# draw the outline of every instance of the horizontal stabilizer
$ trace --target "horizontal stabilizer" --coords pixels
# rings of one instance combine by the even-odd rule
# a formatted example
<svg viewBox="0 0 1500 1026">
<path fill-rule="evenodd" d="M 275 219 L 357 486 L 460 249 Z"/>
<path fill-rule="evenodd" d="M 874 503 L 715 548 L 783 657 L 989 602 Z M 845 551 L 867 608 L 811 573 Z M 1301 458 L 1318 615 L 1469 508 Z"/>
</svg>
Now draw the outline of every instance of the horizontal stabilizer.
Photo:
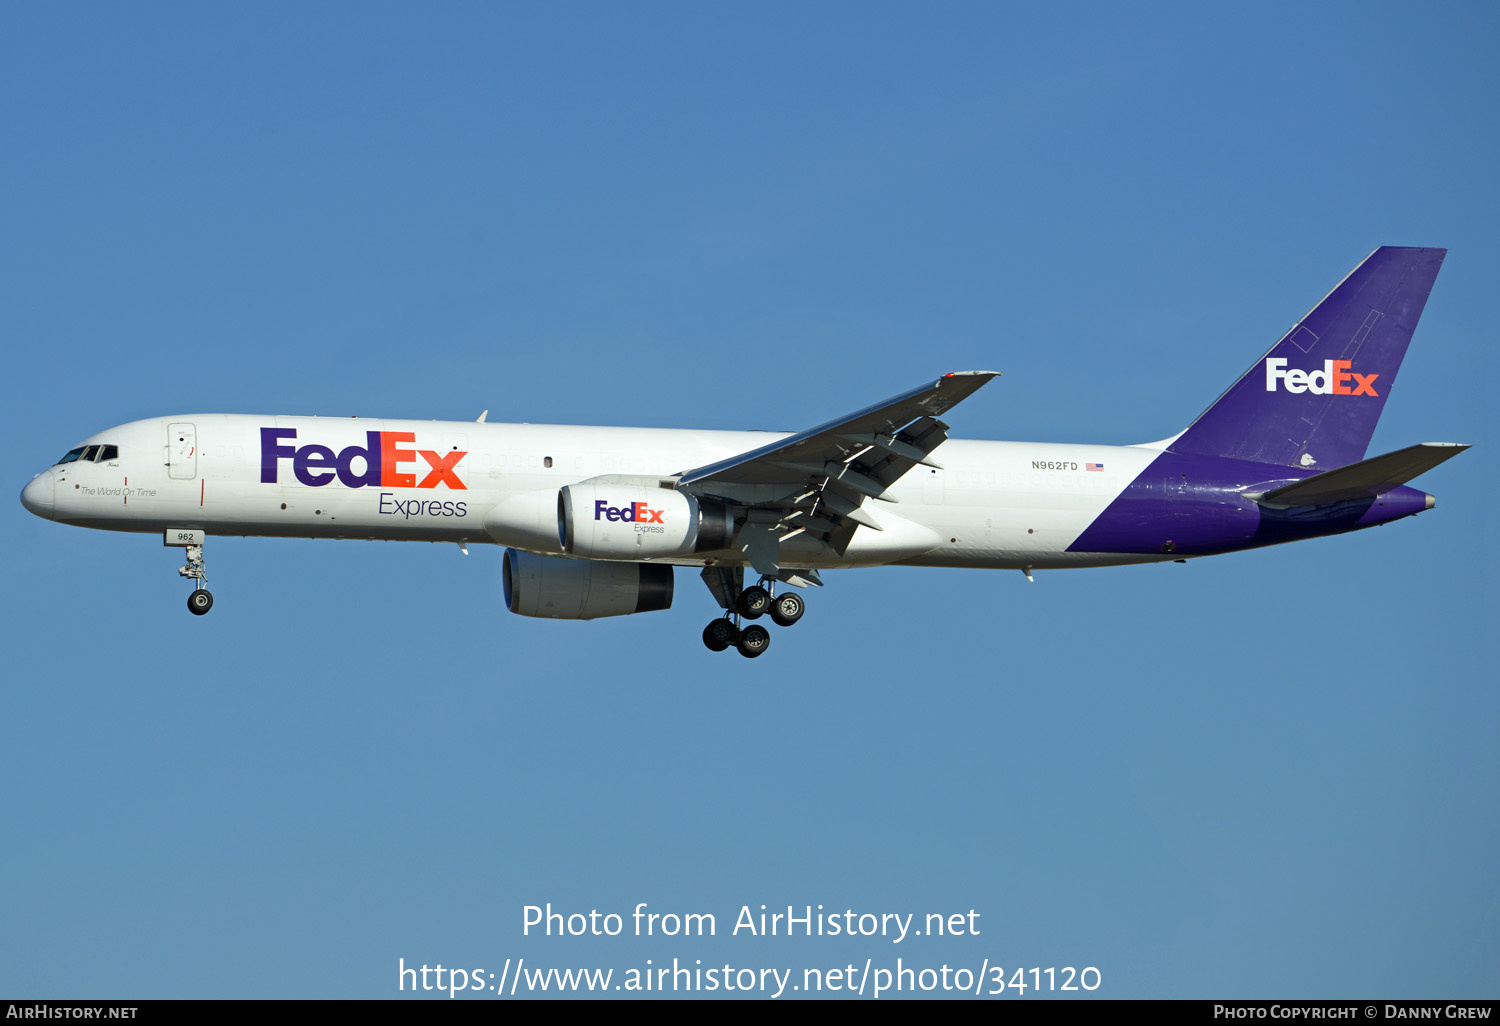
<svg viewBox="0 0 1500 1026">
<path fill-rule="evenodd" d="M 1321 505 L 1352 499 L 1375 496 L 1406 483 L 1470 447 L 1466 444 L 1450 443 L 1422 443 L 1316 475 L 1253 497 L 1263 505 L 1282 507 Z"/>
</svg>

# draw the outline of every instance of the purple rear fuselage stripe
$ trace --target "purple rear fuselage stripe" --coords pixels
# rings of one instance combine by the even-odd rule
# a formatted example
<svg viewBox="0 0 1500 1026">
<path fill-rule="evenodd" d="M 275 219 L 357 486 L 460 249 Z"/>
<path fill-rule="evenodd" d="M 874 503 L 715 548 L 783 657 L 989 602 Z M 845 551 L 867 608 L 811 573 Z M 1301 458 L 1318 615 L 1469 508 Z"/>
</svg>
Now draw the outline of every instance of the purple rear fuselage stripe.
<svg viewBox="0 0 1500 1026">
<path fill-rule="evenodd" d="M 1071 552 L 1146 554 L 1207 555 L 1338 533 L 1391 521 L 1426 509 L 1426 493 L 1405 485 L 1377 496 L 1314 507 L 1269 509 L 1244 496 L 1310 477 L 1317 473 L 1250 461 L 1166 452 L 1153 461 L 1068 547 Z"/>
</svg>

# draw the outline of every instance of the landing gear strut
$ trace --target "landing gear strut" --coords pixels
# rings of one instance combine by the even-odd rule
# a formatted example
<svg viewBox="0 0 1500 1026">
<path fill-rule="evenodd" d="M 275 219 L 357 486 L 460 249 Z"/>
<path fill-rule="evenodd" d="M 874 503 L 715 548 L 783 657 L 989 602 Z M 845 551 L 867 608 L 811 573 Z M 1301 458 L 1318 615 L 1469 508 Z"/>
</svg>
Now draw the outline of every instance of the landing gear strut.
<svg viewBox="0 0 1500 1026">
<path fill-rule="evenodd" d="M 205 564 L 201 534 L 196 543 L 185 545 L 187 563 L 179 569 L 179 575 L 195 581 L 194 591 L 190 593 L 187 602 L 188 609 L 195 615 L 202 615 L 207 613 L 213 605 L 213 597 L 204 585 L 205 573 Z M 171 531 L 168 544 L 173 544 L 170 540 Z"/>
<path fill-rule="evenodd" d="M 708 567 L 703 572 L 704 579 L 714 596 L 726 609 L 724 615 L 708 624 L 703 631 L 703 643 L 712 651 L 724 651 L 733 645 L 745 658 L 756 658 L 769 648 L 770 632 L 759 624 L 742 625 L 742 620 L 755 620 L 769 612 L 772 621 L 781 626 L 789 626 L 797 622 L 806 610 L 802 598 L 791 591 L 776 597 L 774 579 L 762 577 L 759 584 L 742 588 L 744 572 L 741 568 Z"/>
</svg>

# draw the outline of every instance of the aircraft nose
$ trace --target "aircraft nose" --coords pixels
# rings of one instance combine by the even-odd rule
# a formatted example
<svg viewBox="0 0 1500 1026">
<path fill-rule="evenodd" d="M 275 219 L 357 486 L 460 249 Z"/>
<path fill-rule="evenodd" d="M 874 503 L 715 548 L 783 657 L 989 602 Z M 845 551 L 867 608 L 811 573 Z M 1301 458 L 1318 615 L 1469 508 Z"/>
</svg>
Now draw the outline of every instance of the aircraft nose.
<svg viewBox="0 0 1500 1026">
<path fill-rule="evenodd" d="M 21 500 L 24 507 L 35 515 L 48 519 L 54 519 L 54 496 L 55 482 L 52 474 L 48 472 L 36 476 L 22 491 Z"/>
</svg>

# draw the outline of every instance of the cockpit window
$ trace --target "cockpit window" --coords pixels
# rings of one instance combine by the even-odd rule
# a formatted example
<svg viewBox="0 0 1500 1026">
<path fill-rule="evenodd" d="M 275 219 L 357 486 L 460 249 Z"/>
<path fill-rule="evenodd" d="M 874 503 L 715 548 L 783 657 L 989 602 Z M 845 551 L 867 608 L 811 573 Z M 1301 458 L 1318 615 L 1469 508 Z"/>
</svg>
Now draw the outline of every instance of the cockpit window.
<svg viewBox="0 0 1500 1026">
<path fill-rule="evenodd" d="M 119 459 L 118 447 L 114 445 L 100 445 L 81 446 L 70 450 L 56 465 L 71 463 L 76 461 L 99 462 L 106 462 Z"/>
</svg>

